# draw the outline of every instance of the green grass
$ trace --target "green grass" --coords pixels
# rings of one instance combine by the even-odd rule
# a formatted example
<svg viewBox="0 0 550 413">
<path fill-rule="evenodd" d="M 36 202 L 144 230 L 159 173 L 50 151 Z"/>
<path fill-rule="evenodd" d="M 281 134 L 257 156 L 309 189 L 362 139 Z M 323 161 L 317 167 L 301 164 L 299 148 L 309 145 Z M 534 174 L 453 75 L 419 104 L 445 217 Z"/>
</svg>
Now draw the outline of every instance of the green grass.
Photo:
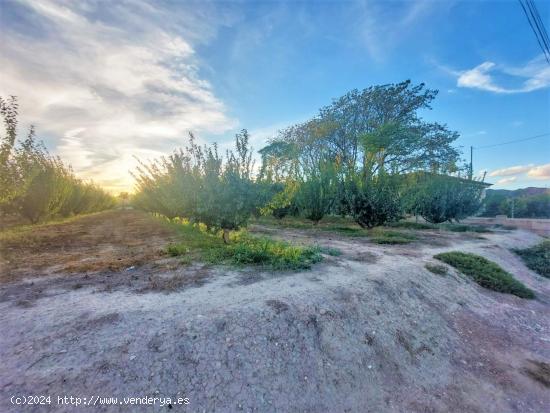
<svg viewBox="0 0 550 413">
<path fill-rule="evenodd" d="M 403 232 L 399 231 L 390 230 L 383 227 L 376 227 L 369 231 L 370 240 L 375 243 L 380 244 L 406 244 L 412 242 L 416 240 L 416 236 L 410 233 Z"/>
<path fill-rule="evenodd" d="M 535 293 L 495 263 L 475 254 L 454 251 L 438 254 L 433 257 L 452 266 L 471 278 L 476 282 L 483 287 L 499 292 L 512 294 L 522 298 L 527 298 L 531 299 L 535 297 Z"/>
<path fill-rule="evenodd" d="M 528 249 L 514 249 L 513 251 L 521 257 L 525 263 L 527 267 L 544 277 L 550 278 L 550 240 L 546 240 Z"/>
<path fill-rule="evenodd" d="M 169 245 L 166 249 L 166 253 L 172 256 L 180 256 L 187 263 L 197 260 L 215 264 L 228 264 L 238 266 L 252 265 L 265 267 L 276 270 L 291 270 L 308 269 L 313 264 L 322 260 L 322 250 L 318 247 L 309 247 L 295 246 L 283 241 L 277 241 L 269 238 L 252 236 L 244 231 L 231 233 L 230 244 L 224 244 L 220 234 L 209 233 L 203 226 L 184 223 L 173 223 L 180 238 L 179 242 Z"/>
<path fill-rule="evenodd" d="M 318 249 L 320 253 L 332 256 L 340 256 L 342 255 L 342 251 L 336 248 L 330 247 L 319 247 Z"/>
<path fill-rule="evenodd" d="M 426 269 L 431 272 L 438 275 L 446 275 L 448 271 L 446 266 L 438 264 L 427 263 L 425 266 Z"/>
<path fill-rule="evenodd" d="M 491 233 L 492 231 L 488 228 L 484 226 L 476 225 L 454 224 L 440 224 L 442 229 L 453 232 L 466 232 L 487 233 Z"/>
<path fill-rule="evenodd" d="M 435 225 L 427 223 L 422 223 L 407 221 L 398 221 L 400 222 L 396 222 L 387 224 L 387 226 L 395 228 L 399 228 L 417 230 L 422 230 L 435 229 L 439 228 Z"/>
</svg>

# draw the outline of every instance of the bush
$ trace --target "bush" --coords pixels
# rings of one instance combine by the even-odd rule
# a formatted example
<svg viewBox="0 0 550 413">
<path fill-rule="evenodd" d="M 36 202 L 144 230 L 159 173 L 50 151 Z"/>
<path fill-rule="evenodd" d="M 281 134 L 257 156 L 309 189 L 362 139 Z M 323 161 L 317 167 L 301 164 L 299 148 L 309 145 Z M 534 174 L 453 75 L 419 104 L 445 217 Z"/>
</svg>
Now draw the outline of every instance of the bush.
<svg viewBox="0 0 550 413">
<path fill-rule="evenodd" d="M 447 273 L 447 267 L 446 267 L 443 265 L 427 263 L 425 266 L 426 269 L 434 274 L 441 275 L 446 275 Z"/>
<path fill-rule="evenodd" d="M 550 240 L 545 240 L 539 244 L 527 249 L 514 249 L 513 251 L 521 257 L 525 263 L 527 267 L 544 277 L 550 278 Z"/>
<path fill-rule="evenodd" d="M 400 195 L 398 190 L 397 177 L 382 173 L 376 176 L 364 178 L 356 176 L 351 180 L 346 183 L 346 187 L 345 194 L 346 198 L 345 203 L 349 209 L 349 213 L 362 228 L 370 228 L 399 220 L 402 212 Z"/>
<path fill-rule="evenodd" d="M 421 216 L 427 221 L 435 224 L 445 222 L 458 221 L 474 214 L 480 209 L 483 187 L 478 181 L 469 181 L 451 176 L 439 175 L 427 173 L 418 173 L 413 176 L 413 181 L 406 195 L 406 209 L 410 212 Z"/>
<path fill-rule="evenodd" d="M 33 127 L 31 127 L 27 136 L 22 142 L 18 142 L 16 130 L 17 122 L 17 102 L 14 96 L 5 102 L 0 96 L 0 114 L 3 118 L 5 127 L 5 134 L 1 137 L 0 154 L 0 212 L 15 214 L 28 219 L 32 224 L 59 216 L 68 216 L 83 213 L 100 211 L 115 206 L 114 198 L 99 188 L 90 183 L 84 183 L 75 176 L 70 167 L 66 166 L 60 159 L 50 155 L 42 143 L 37 141 Z"/>
<path fill-rule="evenodd" d="M 248 132 L 244 130 L 236 135 L 235 152 L 228 151 L 225 161 L 218 153 L 216 145 L 202 148 L 195 144 L 193 135 L 190 133 L 190 145 L 184 150 L 180 150 L 167 158 L 161 158 L 148 165 L 141 164 L 135 175 L 138 188 L 134 203 L 137 207 L 164 215 L 169 218 L 182 217 L 192 221 L 204 223 L 209 229 L 221 229 L 224 242 L 229 242 L 229 232 L 246 226 L 251 215 L 258 207 L 257 202 L 259 191 L 251 177 L 253 164 Z"/>
<path fill-rule="evenodd" d="M 371 241 L 378 244 L 406 244 L 412 242 L 417 238 L 413 234 L 403 233 L 405 232 L 392 231 L 381 228 L 375 228 L 368 233 L 371 237 Z"/>
<path fill-rule="evenodd" d="M 481 286 L 499 292 L 512 294 L 519 297 L 531 299 L 535 297 L 535 293 L 495 263 L 475 254 L 459 252 L 449 252 L 436 255 L 433 257 L 452 266 L 471 278 Z"/>
<path fill-rule="evenodd" d="M 265 238 L 254 237 L 242 232 L 235 232 L 231 234 L 230 242 L 226 245 L 218 235 L 210 231 L 204 226 L 187 222 L 172 223 L 181 237 L 181 241 L 168 246 L 166 252 L 172 256 L 184 256 L 189 263 L 194 258 L 216 264 L 249 265 L 258 265 L 277 270 L 296 270 L 310 268 L 312 264 L 319 262 L 322 258 L 320 249 L 315 247 L 308 247 L 294 246 L 288 243 Z"/>
</svg>

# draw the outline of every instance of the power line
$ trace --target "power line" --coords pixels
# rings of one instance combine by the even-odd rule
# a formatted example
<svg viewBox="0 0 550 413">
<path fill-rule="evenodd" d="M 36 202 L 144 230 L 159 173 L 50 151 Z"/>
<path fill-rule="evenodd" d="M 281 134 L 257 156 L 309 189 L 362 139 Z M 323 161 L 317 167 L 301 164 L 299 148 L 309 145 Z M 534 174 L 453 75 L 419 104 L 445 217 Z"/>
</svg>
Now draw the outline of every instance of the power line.
<svg viewBox="0 0 550 413">
<path fill-rule="evenodd" d="M 545 29 L 537 9 L 533 1 L 534 0 L 527 0 L 527 5 L 538 32 L 547 52 L 550 50 L 550 43 Z"/>
<path fill-rule="evenodd" d="M 534 0 L 528 0 L 532 5 L 532 10 L 534 13 L 535 17 L 535 21 L 539 24 L 541 31 L 542 36 L 545 41 L 545 42 L 547 49 L 550 48 L 550 40 L 547 33 L 539 13 L 533 1 Z"/>
<path fill-rule="evenodd" d="M 546 133 L 542 134 L 526 138 L 519 139 L 500 143 L 496 144 L 482 146 L 476 147 L 472 147 L 475 149 L 481 149 L 494 147 L 520 142 L 526 141 L 550 135 L 550 133 Z"/>
<path fill-rule="evenodd" d="M 545 57 L 546 61 L 550 64 L 550 42 L 543 23 L 538 12 L 534 3 L 532 0 L 518 0 L 522 8 L 530 26 L 534 33 L 538 43 Z"/>
</svg>

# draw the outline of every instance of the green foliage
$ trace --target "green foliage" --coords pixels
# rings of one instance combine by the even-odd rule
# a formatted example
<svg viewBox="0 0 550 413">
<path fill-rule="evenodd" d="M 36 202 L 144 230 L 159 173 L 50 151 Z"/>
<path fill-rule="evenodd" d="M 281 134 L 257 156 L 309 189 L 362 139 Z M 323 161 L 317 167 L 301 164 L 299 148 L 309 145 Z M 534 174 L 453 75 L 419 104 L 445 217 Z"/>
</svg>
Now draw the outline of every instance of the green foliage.
<svg viewBox="0 0 550 413">
<path fill-rule="evenodd" d="M 225 161 L 218 153 L 216 145 L 202 148 L 195 144 L 193 135 L 190 133 L 190 144 L 185 150 L 181 149 L 167 158 L 162 158 L 148 165 L 141 164 L 135 175 L 138 190 L 134 200 L 134 205 L 146 210 L 159 213 L 170 218 L 181 217 L 206 224 L 207 228 L 224 230 L 224 240 L 228 243 L 228 232 L 246 226 L 251 214 L 262 206 L 258 201 L 260 192 L 251 177 L 253 165 L 248 132 L 244 130 L 236 135 L 235 150 L 227 152 Z"/>
<path fill-rule="evenodd" d="M 439 228 L 435 225 L 426 223 L 422 223 L 407 221 L 398 221 L 400 222 L 396 222 L 388 223 L 387 226 L 391 227 L 408 229 L 419 230 L 430 230 Z"/>
<path fill-rule="evenodd" d="M 277 270 L 296 270 L 310 268 L 312 264 L 318 262 L 322 259 L 320 250 L 315 247 L 306 247 L 294 246 L 288 243 L 265 238 L 255 237 L 242 232 L 236 232 L 232 234 L 230 242 L 226 245 L 217 234 L 207 230 L 205 226 L 184 222 L 171 225 L 175 225 L 182 241 L 168 246 L 166 252 L 172 256 L 183 256 L 189 262 L 194 258 L 216 264 L 247 265 L 258 265 Z"/>
<path fill-rule="evenodd" d="M 512 294 L 522 298 L 535 298 L 535 293 L 495 263 L 475 254 L 459 252 L 444 252 L 433 257 L 452 266 L 471 278 L 483 287 L 499 292 Z"/>
<path fill-rule="evenodd" d="M 492 217 L 498 215 L 506 215 L 509 217 L 522 218 L 550 218 L 550 190 L 540 188 L 527 188 L 526 190 L 508 191 L 501 190 L 495 191 L 489 191 L 483 203 L 483 211 L 482 216 Z M 530 189 L 533 192 L 537 191 L 538 193 L 529 193 Z"/>
<path fill-rule="evenodd" d="M 384 173 L 372 177 L 364 178 L 357 174 L 345 184 L 345 200 L 347 211 L 362 228 L 371 228 L 401 219 L 402 209 L 401 200 L 398 188 L 398 177 L 388 175 Z"/>
<path fill-rule="evenodd" d="M 336 171 L 334 165 L 330 162 L 322 160 L 312 169 L 307 171 L 307 177 L 300 182 L 295 198 L 295 202 L 306 218 L 312 221 L 316 224 L 331 210 L 335 201 L 337 180 Z"/>
<path fill-rule="evenodd" d="M 544 277 L 550 278 L 550 240 L 546 240 L 528 249 L 514 249 L 513 251 L 521 257 L 525 263 L 527 267 Z"/>
<path fill-rule="evenodd" d="M 441 275 L 446 275 L 448 271 L 446 266 L 438 264 L 427 263 L 425 266 L 426 269 L 434 274 Z"/>
<path fill-rule="evenodd" d="M 60 159 L 50 156 L 44 146 L 36 140 L 33 126 L 27 136 L 22 142 L 17 142 L 17 102 L 14 96 L 6 101 L 0 98 L 0 113 L 4 120 L 5 130 L 0 148 L 0 211 L 9 214 L 15 214 L 25 217 L 33 224 L 59 216 L 65 217 L 77 214 L 95 212 L 114 207 L 114 198 L 93 184 L 83 182 L 76 177 L 70 168 L 63 164 Z"/>
<path fill-rule="evenodd" d="M 487 233 L 491 233 L 492 231 L 488 228 L 484 226 L 480 225 L 474 225 L 454 224 L 444 224 L 440 226 L 441 228 L 451 232 L 466 232 Z"/>
<path fill-rule="evenodd" d="M 319 247 L 318 250 L 323 254 L 329 255 L 332 256 L 340 256 L 342 255 L 342 251 L 336 248 L 330 247 Z"/>
<path fill-rule="evenodd" d="M 378 227 L 369 231 L 369 235 L 372 242 L 379 244 L 406 244 L 412 242 L 417 238 L 412 234 L 403 232 L 388 230 L 384 228 Z"/>
<path fill-rule="evenodd" d="M 405 204 L 408 211 L 422 216 L 425 220 L 431 223 L 437 223 L 457 221 L 474 214 L 480 209 L 483 186 L 480 182 L 467 180 L 454 177 L 427 173 L 418 173 L 413 175 L 409 176 L 408 182 L 409 188 L 405 196 Z"/>
</svg>

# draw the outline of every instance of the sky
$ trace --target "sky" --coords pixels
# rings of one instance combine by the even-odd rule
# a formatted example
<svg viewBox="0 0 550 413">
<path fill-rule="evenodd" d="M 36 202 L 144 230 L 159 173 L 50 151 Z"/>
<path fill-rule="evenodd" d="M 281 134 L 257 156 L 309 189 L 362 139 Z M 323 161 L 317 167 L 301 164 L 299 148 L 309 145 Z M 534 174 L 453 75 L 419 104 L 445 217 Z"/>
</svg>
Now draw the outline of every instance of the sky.
<svg viewBox="0 0 550 413">
<path fill-rule="evenodd" d="M 17 95 L 20 103 L 20 135 L 32 123 L 50 151 L 67 161 L 81 178 L 94 180 L 115 193 L 133 188 L 130 172 L 139 160 L 154 159 L 186 144 L 189 130 L 203 142 L 218 142 L 223 149 L 231 146 L 236 132 L 245 127 L 250 131 L 254 148 L 259 151 L 279 129 L 312 118 L 319 109 L 348 91 L 378 84 L 396 83 L 408 79 L 440 91 L 430 110 L 421 114 L 426 120 L 444 123 L 461 135 L 457 142 L 469 160 L 470 146 L 479 147 L 550 133 L 550 70 L 518 1 L 246 1 L 78 0 L 0 0 L 0 96 Z M 498 188 L 550 187 L 550 135 L 518 143 L 474 149 L 474 172 Z M 550 1 L 534 0 L 545 26 L 550 31 Z"/>
</svg>

